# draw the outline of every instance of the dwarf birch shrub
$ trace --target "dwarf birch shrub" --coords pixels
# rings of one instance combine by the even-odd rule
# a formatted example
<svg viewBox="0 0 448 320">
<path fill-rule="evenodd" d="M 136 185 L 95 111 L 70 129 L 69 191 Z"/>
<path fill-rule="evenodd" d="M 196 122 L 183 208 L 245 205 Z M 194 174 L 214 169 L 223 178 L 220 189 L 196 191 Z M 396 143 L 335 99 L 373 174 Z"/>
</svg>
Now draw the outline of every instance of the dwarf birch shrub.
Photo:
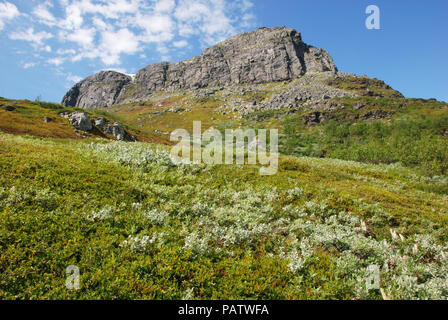
<svg viewBox="0 0 448 320">
<path fill-rule="evenodd" d="M 117 162 L 123 165 L 145 168 L 156 165 L 169 168 L 176 166 L 169 152 L 162 150 L 152 150 L 147 144 L 118 142 L 104 143 L 93 143 L 89 145 L 92 150 L 102 155 L 109 160 Z"/>
<path fill-rule="evenodd" d="M 14 186 L 7 191 L 3 188 L 0 193 L 0 205 L 2 202 L 4 206 L 17 208 L 29 204 L 47 210 L 53 210 L 59 206 L 58 201 L 58 196 L 49 189 L 37 189 L 31 188 L 27 190 L 20 191 Z"/>
<path fill-rule="evenodd" d="M 304 194 L 303 189 L 296 187 L 296 188 L 288 190 L 287 191 L 287 199 L 291 201 L 297 200 L 303 197 Z"/>
<path fill-rule="evenodd" d="M 192 233 L 186 237 L 185 240 L 184 249 L 189 250 L 190 250 L 194 253 L 200 255 L 206 254 L 209 250 L 208 242 L 206 238 L 202 238 L 196 233 Z"/>
<path fill-rule="evenodd" d="M 287 259 L 289 262 L 288 266 L 288 270 L 293 273 L 295 273 L 301 270 L 305 267 L 305 259 L 304 259 L 301 257 L 299 255 L 297 251 L 293 251 L 288 255 Z"/>
<path fill-rule="evenodd" d="M 70 142 L 8 137 L 0 136 L 0 144 L 8 151 L 0 153 L 0 274 L 0 298 L 87 299 L 100 297 L 107 299 L 178 299 L 183 296 L 216 299 L 382 299 L 447 299 L 447 244 L 446 195 L 431 192 L 431 181 L 443 183 L 443 178 L 425 179 L 411 176 L 409 169 L 384 165 L 379 166 L 312 158 L 296 159 L 299 169 L 286 170 L 273 177 L 260 177 L 253 168 L 223 166 L 202 168 L 171 163 L 168 154 L 142 144 Z M 83 273 L 82 291 L 68 292 L 61 281 L 61 274 L 67 264 L 78 264 Z M 367 289 L 370 266 L 377 266 L 380 289 Z M 193 287 L 193 295 L 186 294 Z"/>
<path fill-rule="evenodd" d="M 153 210 L 143 212 L 143 214 L 144 218 L 148 220 L 150 223 L 158 225 L 162 225 L 165 223 L 169 216 L 170 215 L 169 212 L 163 211 L 157 209 L 153 209 Z"/>
<path fill-rule="evenodd" d="M 187 289 L 184 293 L 182 297 L 182 300 L 186 300 L 186 301 L 190 300 L 194 300 L 195 295 L 194 294 L 195 288 L 189 288 L 191 289 Z"/>
<path fill-rule="evenodd" d="M 339 253 L 330 257 L 338 267 L 334 274 L 349 283 L 357 297 L 364 299 L 370 296 L 366 288 L 367 266 L 376 265 L 381 268 L 381 285 L 385 290 L 386 294 L 395 299 L 445 299 L 447 295 L 446 284 L 448 280 L 446 252 L 447 248 L 439 244 L 429 235 L 416 235 L 413 240 L 407 240 L 403 237 L 392 238 L 392 243 L 385 240 L 380 241 L 368 235 L 362 226 L 362 221 L 356 216 L 344 213 L 337 214 L 328 209 L 326 213 L 318 213 L 319 209 L 325 209 L 325 205 L 307 201 L 305 205 L 305 211 L 309 214 L 308 218 L 302 216 L 292 222 L 290 230 L 303 235 L 292 246 L 286 258 L 289 262 L 289 272 L 297 272 L 304 269 L 313 257 L 312 250 L 322 248 L 331 252 L 335 250 Z"/>
<path fill-rule="evenodd" d="M 159 149 L 153 150 L 148 144 L 140 143 L 129 143 L 116 141 L 109 143 L 92 143 L 89 145 L 89 149 L 105 158 L 109 161 L 112 161 L 128 167 L 140 168 L 144 170 L 149 170 L 163 173 L 170 169 L 175 168 L 181 173 L 194 175 L 204 171 L 210 170 L 214 166 L 208 166 L 204 164 L 190 164 L 177 161 L 168 150 Z"/>
<path fill-rule="evenodd" d="M 210 214 L 213 210 L 208 204 L 200 202 L 195 202 L 191 208 L 191 213 L 195 216 L 201 217 L 202 216 L 206 216 Z"/>
<path fill-rule="evenodd" d="M 100 209 L 92 211 L 91 213 L 86 215 L 86 219 L 92 222 L 98 222 L 108 220 L 113 218 L 115 212 L 115 208 L 109 205 L 108 205 Z"/>
<path fill-rule="evenodd" d="M 129 236 L 128 239 L 123 241 L 120 246 L 123 247 L 128 248 L 132 251 L 138 253 L 145 253 L 149 250 L 152 245 L 160 246 L 164 244 L 165 233 L 155 233 L 152 237 L 145 235 Z"/>
</svg>

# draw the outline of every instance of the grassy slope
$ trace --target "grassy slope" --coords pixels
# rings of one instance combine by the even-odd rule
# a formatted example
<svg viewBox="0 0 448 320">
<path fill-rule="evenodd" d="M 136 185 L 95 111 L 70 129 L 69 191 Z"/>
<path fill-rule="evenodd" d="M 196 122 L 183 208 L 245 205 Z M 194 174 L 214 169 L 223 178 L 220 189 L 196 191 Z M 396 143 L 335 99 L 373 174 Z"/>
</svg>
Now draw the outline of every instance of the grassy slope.
<svg viewBox="0 0 448 320">
<path fill-rule="evenodd" d="M 177 129 L 182 128 L 192 132 L 193 121 L 202 121 L 204 129 L 221 123 L 229 119 L 229 116 L 224 116 L 213 111 L 224 103 L 213 97 L 209 98 L 192 98 L 187 94 L 179 93 L 179 95 L 171 96 L 164 98 L 162 96 L 158 102 L 151 101 L 141 104 L 130 104 L 122 106 L 116 106 L 108 109 L 108 113 L 127 123 L 131 124 L 147 134 L 157 135 L 164 143 L 169 144 L 169 133 Z M 182 106 L 191 110 L 191 112 L 176 113 L 163 111 L 176 106 Z"/>
<path fill-rule="evenodd" d="M 82 137 L 97 137 L 109 139 L 114 139 L 113 136 L 105 134 L 98 130 L 95 130 L 90 133 L 80 132 L 76 132 L 68 120 L 59 116 L 60 112 L 86 112 L 86 110 L 74 108 L 68 108 L 57 104 L 24 100 L 12 100 L 0 98 L 0 131 L 13 134 L 29 135 L 52 138 L 62 138 L 79 139 Z M 131 135 L 136 136 L 139 141 L 144 141 L 154 143 L 160 143 L 161 141 L 158 137 L 153 134 L 147 134 L 132 126 L 123 123 L 126 129 Z M 91 118 L 100 117 L 105 117 L 110 120 L 121 120 L 102 110 L 91 110 L 87 112 Z M 3 109 L 7 106 L 11 106 L 15 109 L 9 112 Z M 44 117 L 48 117 L 52 120 L 47 123 L 44 122 Z"/>
<path fill-rule="evenodd" d="M 0 272 L 0 298 L 141 298 L 180 299 L 190 292 L 194 298 L 238 299 L 255 298 L 261 299 L 382 298 L 378 290 L 363 293 L 364 283 L 355 278 L 363 275 L 369 263 L 390 264 L 391 271 L 383 274 L 382 288 L 393 298 L 440 297 L 446 276 L 446 261 L 439 257 L 443 249 L 425 247 L 425 241 L 415 237 L 416 233 L 430 235 L 435 243 L 446 243 L 448 239 L 448 200 L 446 196 L 425 191 L 435 184 L 447 185 L 446 180 L 439 181 L 417 176 L 410 170 L 399 167 L 367 165 L 336 160 L 305 158 L 281 158 L 278 176 L 262 177 L 255 168 L 229 166 L 176 168 L 166 163 L 163 153 L 142 164 L 139 160 L 147 145 L 114 143 L 109 145 L 96 142 L 89 147 L 90 141 L 59 140 L 14 136 L 2 134 L 0 138 Z M 404 270 L 389 251 L 386 255 L 380 241 L 386 239 L 399 256 L 406 256 L 421 269 L 405 265 L 426 289 L 404 288 L 399 285 Z M 81 270 L 81 290 L 74 292 L 65 290 L 65 267 L 76 264 Z M 298 246 L 311 239 L 316 242 L 309 245 L 312 254 L 303 265 L 300 259 L 306 252 Z M 332 226 L 334 233 L 342 233 L 338 239 L 322 239 L 320 232 Z M 406 242 L 391 240 L 389 227 L 403 234 Z M 417 242 L 421 250 L 413 256 L 408 251 Z M 368 233 L 359 230 L 360 218 L 367 223 Z M 358 217 L 353 226 L 346 230 L 349 217 Z M 306 220 L 323 230 L 305 228 Z M 331 216 L 340 218 L 337 223 L 327 221 Z M 349 265 L 343 258 L 346 254 L 351 258 Z M 426 267 L 431 268 L 433 276 L 428 276 Z M 436 283 L 426 284 L 433 277 Z"/>
<path fill-rule="evenodd" d="M 168 93 L 156 95 L 153 101 L 115 106 L 107 110 L 108 114 L 131 126 L 138 127 L 141 131 L 158 137 L 161 143 L 170 144 L 169 133 L 176 129 L 181 128 L 191 131 L 193 121 L 202 121 L 203 131 L 212 126 L 219 129 L 240 127 L 257 128 L 275 128 L 280 130 L 280 153 L 298 156 L 308 156 L 333 158 L 380 164 L 400 163 L 426 175 L 445 175 L 448 171 L 448 104 L 434 100 L 408 99 L 379 80 L 362 77 L 350 78 L 328 80 L 332 86 L 360 95 L 354 98 L 337 98 L 311 110 L 305 106 L 291 115 L 289 109 L 253 112 L 242 118 L 231 110 L 225 110 L 225 115 L 219 108 L 228 103 L 229 96 L 220 91 L 204 98 L 199 98 L 184 92 Z M 242 99 L 241 105 L 266 100 L 275 93 L 281 92 L 285 87 L 282 83 L 260 84 L 256 92 L 247 92 L 243 95 L 232 94 L 230 98 Z M 305 120 L 309 114 L 319 112 L 324 121 L 312 127 L 305 125 Z M 188 108 L 192 112 L 162 112 L 174 107 Z"/>
<path fill-rule="evenodd" d="M 366 109 L 377 108 L 394 113 L 390 120 L 361 121 L 348 118 L 356 113 L 351 111 L 350 103 L 355 104 L 364 99 L 346 99 L 347 108 L 341 111 L 337 118 L 315 127 L 311 128 L 304 126 L 300 116 L 294 115 L 285 117 L 281 125 L 284 129 L 284 135 L 280 149 L 283 153 L 301 156 L 327 157 L 373 163 L 400 163 L 428 175 L 446 175 L 448 171 L 448 104 L 437 102 L 425 102 L 413 100 L 405 102 L 401 98 L 397 101 L 386 99 L 376 99 L 372 102 L 363 102 L 367 104 Z M 402 105 L 394 108 L 394 104 Z M 375 107 L 374 103 L 381 105 Z"/>
<path fill-rule="evenodd" d="M 20 101 L 15 101 L 4 99 L 0 99 L 0 107 L 6 106 L 11 106 L 16 109 L 12 111 L 7 111 L 2 108 L 0 108 L 0 129 L 4 132 L 15 134 L 27 134 L 46 137 L 72 138 L 75 139 L 80 137 L 74 132 L 67 119 L 62 118 L 57 114 L 62 111 L 61 106 L 49 104 L 48 107 L 42 107 L 37 103 L 24 100 Z M 54 120 L 45 124 L 43 120 L 45 116 L 49 117 Z"/>
<path fill-rule="evenodd" d="M 149 161 L 143 160 L 150 145 L 110 143 L 90 139 L 72 140 L 78 137 L 64 118 L 44 125 L 43 116 L 56 118 L 63 106 L 0 99 L 2 105 L 14 104 L 17 108 L 13 112 L 0 109 L 0 131 L 43 138 L 0 134 L 0 298 L 140 298 L 179 299 L 185 297 L 227 299 L 324 299 L 382 298 L 379 290 L 365 291 L 366 268 L 372 264 L 381 266 L 382 287 L 390 298 L 439 298 L 447 296 L 448 182 L 443 170 L 448 162 L 445 137 L 447 108 L 445 103 L 402 98 L 381 83 L 369 83 L 371 90 L 366 92 L 365 82 L 332 84 L 360 94 L 388 96 L 335 99 L 339 107 L 330 112 L 334 121 L 307 128 L 303 119 L 309 110 L 279 117 L 272 112 L 260 112 L 240 120 L 233 111 L 225 115 L 214 111 L 224 103 L 219 95 L 198 99 L 182 92 L 142 104 L 132 104 L 91 112 L 91 116 L 103 116 L 120 122 L 142 141 L 169 144 L 169 136 L 163 133 L 178 128 L 191 129 L 192 120 L 203 120 L 203 127 L 273 127 L 281 130 L 281 152 L 293 155 L 327 156 L 327 159 L 281 156 L 280 172 L 272 177 L 261 177 L 255 167 L 222 166 L 177 168 L 163 153 L 150 154 Z M 73 263 L 81 269 L 81 290 L 73 293 L 65 289 L 65 268 Z M 382 120 L 365 123 L 361 120 L 364 114 L 380 110 L 390 113 L 392 120 Z M 245 101 L 262 100 L 272 94 L 266 84 L 266 90 L 256 96 L 249 93 L 242 97 Z M 174 106 L 188 107 L 192 112 L 154 114 Z M 390 228 L 403 235 L 404 242 L 391 238 Z M 366 163 L 344 161 L 330 158 L 356 159 Z M 361 227 L 361 220 L 366 224 L 366 232 Z"/>
</svg>

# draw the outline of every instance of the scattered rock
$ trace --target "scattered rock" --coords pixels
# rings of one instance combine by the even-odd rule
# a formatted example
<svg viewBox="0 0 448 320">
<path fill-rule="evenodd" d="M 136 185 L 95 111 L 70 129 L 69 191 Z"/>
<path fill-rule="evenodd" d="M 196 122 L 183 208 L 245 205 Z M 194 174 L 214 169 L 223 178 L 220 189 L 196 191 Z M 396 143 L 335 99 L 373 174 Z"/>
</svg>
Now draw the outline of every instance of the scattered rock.
<svg viewBox="0 0 448 320">
<path fill-rule="evenodd" d="M 94 119 L 94 123 L 96 127 L 105 133 L 112 135 L 119 141 L 136 141 L 135 137 L 132 136 L 126 132 L 120 123 L 116 122 L 112 124 L 109 123 L 106 118 L 102 117 L 99 117 Z"/>
<path fill-rule="evenodd" d="M 321 113 L 319 112 L 312 112 L 306 115 L 302 118 L 307 126 L 314 126 L 319 124 L 320 122 L 321 124 Z"/>
<path fill-rule="evenodd" d="M 363 120 L 368 121 L 381 120 L 385 119 L 389 119 L 392 117 L 392 113 L 381 110 L 373 110 L 368 112 L 362 116 Z"/>
<path fill-rule="evenodd" d="M 61 113 L 60 115 L 65 118 L 67 118 L 72 125 L 77 129 L 86 132 L 90 131 L 94 128 L 91 121 L 87 114 L 83 112 L 77 112 L 71 113 L 65 112 L 67 113 Z"/>
<path fill-rule="evenodd" d="M 340 108 L 340 103 L 336 101 L 332 100 L 331 100 L 326 103 L 327 104 L 321 105 L 315 105 L 314 109 L 322 109 L 325 111 L 332 111 L 337 109 Z"/>
<path fill-rule="evenodd" d="M 258 103 L 252 106 L 254 110 L 277 110 L 285 108 L 297 108 L 305 103 L 315 106 L 333 102 L 329 99 L 340 97 L 354 97 L 355 95 L 342 90 L 343 89 L 334 88 L 326 84 L 325 85 L 325 80 L 335 76 L 330 72 L 323 72 L 318 74 L 307 74 L 298 80 L 291 84 L 279 94 L 273 96 L 270 100 Z"/>
<path fill-rule="evenodd" d="M 126 135 L 125 131 L 121 125 L 122 124 L 116 123 L 113 124 L 109 126 L 108 127 L 106 132 L 110 133 L 111 134 L 116 137 L 117 140 L 121 141 L 125 141 L 125 137 Z"/>
<path fill-rule="evenodd" d="M 353 104 L 353 109 L 355 110 L 359 110 L 365 107 L 365 106 L 366 105 L 361 102 L 357 102 L 354 106 Z"/>
<path fill-rule="evenodd" d="M 357 114 L 349 114 L 348 116 L 347 114 L 347 118 L 350 120 L 354 120 L 352 121 L 357 120 L 359 119 L 359 115 Z"/>
<path fill-rule="evenodd" d="M 185 111 L 185 109 L 181 107 L 173 107 L 173 108 L 163 111 L 166 112 L 179 113 Z"/>
<path fill-rule="evenodd" d="M 327 84 L 334 87 L 344 89 L 357 94 L 359 96 L 382 97 L 390 97 L 403 98 L 403 95 L 399 92 L 393 89 L 382 81 L 374 78 L 370 78 L 366 76 L 359 76 L 352 74 L 344 74 L 340 73 L 337 75 L 341 75 L 327 81 Z"/>
<path fill-rule="evenodd" d="M 107 121 L 106 120 L 104 117 L 99 117 L 101 118 L 97 118 L 94 120 L 95 126 L 96 126 L 102 130 L 104 131 L 105 126 Z"/>
<path fill-rule="evenodd" d="M 166 132 L 156 129 L 155 128 L 154 132 L 160 134 L 167 135 L 171 135 L 171 133 L 170 132 Z"/>
</svg>

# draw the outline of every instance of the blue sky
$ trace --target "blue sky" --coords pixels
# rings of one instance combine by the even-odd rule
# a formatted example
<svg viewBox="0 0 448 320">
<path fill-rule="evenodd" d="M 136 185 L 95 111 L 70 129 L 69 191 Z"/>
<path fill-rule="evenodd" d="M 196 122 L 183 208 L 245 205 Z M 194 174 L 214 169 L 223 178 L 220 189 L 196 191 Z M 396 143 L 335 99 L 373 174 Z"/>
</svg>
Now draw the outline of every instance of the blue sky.
<svg viewBox="0 0 448 320">
<path fill-rule="evenodd" d="M 0 0 L 0 39 L 2 46 L 0 53 L 0 96 L 11 98 L 24 98 L 33 100 L 39 96 L 42 100 L 59 102 L 67 90 L 76 82 L 100 70 L 115 70 L 131 74 L 149 64 L 161 61 L 179 61 L 201 53 L 202 49 L 234 34 L 264 26 L 288 26 L 300 31 L 305 42 L 329 51 L 340 71 L 367 75 L 381 79 L 409 97 L 435 98 L 448 102 L 448 43 L 447 39 L 448 23 L 448 0 L 419 1 L 415 0 L 275 0 L 33 0 Z M 376 5 L 381 9 L 381 30 L 368 30 L 365 26 L 367 5 Z"/>
</svg>

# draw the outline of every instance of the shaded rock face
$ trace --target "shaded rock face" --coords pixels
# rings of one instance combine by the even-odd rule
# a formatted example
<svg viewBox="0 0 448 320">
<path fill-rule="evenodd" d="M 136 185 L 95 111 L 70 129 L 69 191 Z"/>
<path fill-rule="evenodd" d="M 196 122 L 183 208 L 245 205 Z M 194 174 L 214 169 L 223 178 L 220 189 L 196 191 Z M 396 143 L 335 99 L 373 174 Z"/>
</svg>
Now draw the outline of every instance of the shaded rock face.
<svg viewBox="0 0 448 320">
<path fill-rule="evenodd" d="M 210 86 L 225 86 L 246 83 L 259 83 L 295 79 L 307 73 L 329 72 L 336 73 L 337 69 L 328 53 L 324 50 L 315 48 L 304 43 L 299 33 L 293 29 L 282 27 L 277 28 L 262 28 L 249 33 L 239 34 L 203 51 L 202 55 L 177 63 L 160 63 L 147 66 L 137 73 L 134 80 L 130 77 L 116 72 L 101 72 L 84 80 L 76 85 L 67 93 L 62 102 L 65 106 L 74 106 L 82 108 L 103 108 L 119 103 L 125 103 L 145 100 L 154 92 L 169 90 L 194 90 Z"/>
<path fill-rule="evenodd" d="M 321 122 L 321 118 L 322 114 L 319 112 L 313 112 L 303 117 L 303 121 L 304 120 L 306 125 L 309 126 L 313 126 L 317 125 Z"/>
<path fill-rule="evenodd" d="M 124 86 L 131 82 L 132 78 L 129 76 L 113 71 L 103 71 L 101 72 L 89 77 L 76 85 L 67 92 L 62 101 L 63 105 L 71 107 L 77 107 L 85 109 L 92 108 L 103 108 L 114 104 L 117 100 Z"/>
</svg>

